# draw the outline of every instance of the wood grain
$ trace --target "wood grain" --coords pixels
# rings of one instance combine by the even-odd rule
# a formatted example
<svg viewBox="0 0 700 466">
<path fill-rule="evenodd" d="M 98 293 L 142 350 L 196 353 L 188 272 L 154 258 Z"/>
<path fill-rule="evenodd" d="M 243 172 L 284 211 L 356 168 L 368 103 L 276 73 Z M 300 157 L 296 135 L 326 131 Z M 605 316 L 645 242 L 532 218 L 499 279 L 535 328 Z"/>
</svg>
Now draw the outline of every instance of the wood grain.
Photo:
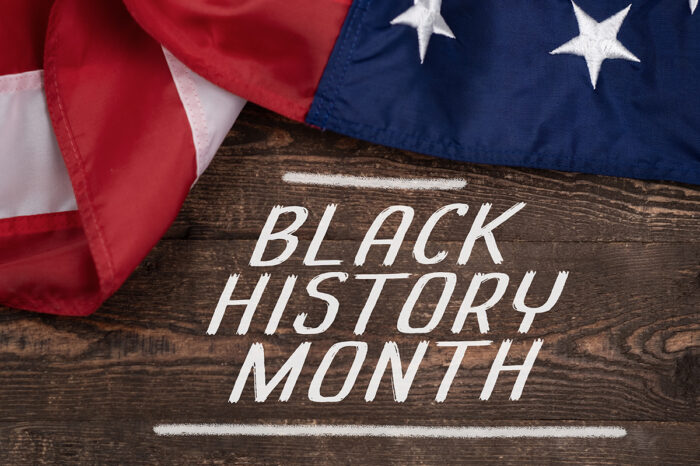
<svg viewBox="0 0 700 466">
<path fill-rule="evenodd" d="M 5 462 L 23 464 L 39 458 L 45 463 L 125 464 L 307 464 L 311 463 L 360 465 L 375 464 L 495 464 L 627 464 L 642 465 L 665 464 L 697 464 L 700 459 L 697 451 L 698 425 L 693 423 L 625 422 L 619 424 L 627 429 L 628 435 L 623 439 L 598 439 L 494 440 L 486 439 L 462 441 L 434 439 L 396 439 L 320 438 L 315 439 L 206 437 L 186 438 L 152 436 L 150 424 L 126 422 L 116 426 L 104 423 L 77 423 L 71 425 L 41 422 L 34 424 L 22 423 L 0 424 L 0 436 L 5 440 Z M 534 423 L 510 422 L 507 425 L 530 425 Z"/>
<path fill-rule="evenodd" d="M 687 185 L 460 163 L 394 150 L 311 129 L 249 105 L 189 198 L 174 225 L 122 288 L 95 314 L 86 318 L 54 317 L 7 309 L 0 311 L 0 451 L 5 463 L 67 462 L 191 464 L 195 462 L 393 464 L 451 462 L 685 464 L 700 463 L 697 445 L 700 432 L 700 189 Z M 621 425 L 629 431 L 625 439 L 479 440 L 228 438 L 156 437 L 152 425 L 163 422 L 346 423 L 448 425 Z M 312 350 L 290 401 L 278 403 L 279 387 L 267 403 L 254 403 L 250 381 L 239 404 L 228 404 L 228 397 L 250 344 L 262 341 L 271 368 L 277 369 L 303 340 L 312 341 Z M 308 187 L 281 183 L 281 175 L 288 170 L 387 176 L 462 177 L 469 185 L 459 192 L 409 192 Z M 366 340 L 370 352 L 352 393 L 340 404 L 311 403 L 305 395 L 316 367 L 331 344 L 346 340 Z M 459 281 L 441 324 L 428 336 L 404 335 L 395 330 L 401 306 L 418 276 L 432 271 L 454 272 Z M 306 206 L 311 216 L 298 233 L 302 240 L 295 254 L 282 265 L 265 270 L 247 265 L 269 209 L 278 204 Z M 393 267 L 379 266 L 385 249 L 373 248 L 364 267 L 351 265 L 357 248 L 374 215 L 392 204 L 412 205 L 417 215 Z M 422 338 L 431 342 L 406 403 L 394 403 L 387 373 L 372 404 L 363 395 L 384 342 L 396 341 L 406 360 Z M 458 336 L 449 329 L 474 272 L 508 273 L 511 281 L 502 302 L 489 312 L 490 333 L 481 335 L 472 316 Z M 545 342 L 519 402 L 508 399 L 515 375 L 502 374 L 489 401 L 479 401 L 479 394 L 501 340 L 513 337 L 512 361 L 521 360 L 535 337 Z M 519 201 L 528 205 L 496 231 L 504 263 L 496 266 L 481 242 L 466 265 L 456 266 L 456 257 L 479 205 L 492 202 L 494 216 Z M 241 308 L 230 307 L 216 336 L 206 335 L 207 326 L 229 274 L 242 274 L 235 293 L 249 294 L 263 271 L 273 275 L 247 335 L 235 335 Z M 311 323 L 318 323 L 326 308 L 305 295 L 304 288 L 313 276 L 334 269 L 352 274 L 348 282 L 327 284 L 340 302 L 339 316 L 327 333 L 301 337 L 291 327 L 296 314 L 307 311 Z M 527 270 L 538 271 L 528 302 L 543 303 L 559 270 L 571 271 L 563 294 L 554 310 L 539 316 L 526 336 L 516 333 L 522 317 L 511 305 L 518 284 Z M 410 253 L 421 225 L 435 209 L 455 201 L 470 204 L 466 217 L 445 218 L 432 236 L 428 251 L 448 250 L 448 258 L 438 266 L 418 266 Z M 355 337 L 352 329 L 372 283 L 352 279 L 353 273 L 412 272 L 412 278 L 387 285 L 364 335 Z M 445 403 L 433 400 L 452 353 L 433 344 L 439 341 L 493 339 L 494 346 L 469 349 Z M 305 267 L 301 260 L 327 203 L 339 204 L 320 256 L 344 260 L 339 267 Z M 297 286 L 275 336 L 262 333 L 286 275 L 298 274 Z M 426 322 L 441 290 L 429 285 L 414 311 L 415 322 Z M 324 382 L 330 392 L 341 385 L 350 359 L 340 356 Z"/>
<path fill-rule="evenodd" d="M 416 224 L 440 207 L 453 202 L 463 202 L 473 206 L 469 215 L 474 215 L 477 206 L 485 202 L 492 203 L 495 211 L 501 211 L 519 201 L 528 202 L 527 210 L 507 222 L 499 232 L 501 239 L 519 241 L 569 241 L 700 242 L 699 230 L 700 192 L 696 187 L 668 182 L 662 183 L 584 174 L 461 163 L 392 149 L 312 129 L 251 106 L 224 143 L 212 164 L 192 191 L 166 238 L 203 239 L 256 238 L 271 206 L 284 200 L 287 205 L 305 205 L 313 215 L 309 223 L 315 225 L 328 202 L 340 202 L 344 213 L 336 215 L 339 222 L 331 233 L 333 239 L 357 239 L 357 232 L 365 230 L 377 212 L 392 204 L 409 204 L 417 210 Z M 457 194 L 449 192 L 364 191 L 356 195 L 333 188 L 292 186 L 279 182 L 287 170 L 360 175 L 443 177 L 459 177 L 467 179 L 468 187 Z M 462 232 L 449 222 L 435 232 L 435 238 L 451 239 Z M 309 238 L 313 230 L 306 225 L 299 233 Z M 408 234 L 414 239 L 417 232 Z"/>
</svg>

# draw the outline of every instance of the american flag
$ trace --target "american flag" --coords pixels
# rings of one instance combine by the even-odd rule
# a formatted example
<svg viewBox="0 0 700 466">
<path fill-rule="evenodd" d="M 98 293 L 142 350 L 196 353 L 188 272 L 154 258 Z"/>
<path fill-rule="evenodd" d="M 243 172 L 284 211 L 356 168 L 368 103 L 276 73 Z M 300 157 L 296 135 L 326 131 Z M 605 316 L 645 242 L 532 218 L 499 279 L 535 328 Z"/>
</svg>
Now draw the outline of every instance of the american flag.
<svg viewBox="0 0 700 466">
<path fill-rule="evenodd" d="M 57 314 L 88 315 L 118 288 L 171 224 L 189 190 L 210 161 L 247 99 L 298 121 L 381 144 L 464 161 L 700 183 L 700 14 L 695 14 L 698 0 L 576 0 L 393 0 L 240 0 L 231 2 L 179 0 L 1 0 L 0 11 L 0 304 Z"/>
</svg>

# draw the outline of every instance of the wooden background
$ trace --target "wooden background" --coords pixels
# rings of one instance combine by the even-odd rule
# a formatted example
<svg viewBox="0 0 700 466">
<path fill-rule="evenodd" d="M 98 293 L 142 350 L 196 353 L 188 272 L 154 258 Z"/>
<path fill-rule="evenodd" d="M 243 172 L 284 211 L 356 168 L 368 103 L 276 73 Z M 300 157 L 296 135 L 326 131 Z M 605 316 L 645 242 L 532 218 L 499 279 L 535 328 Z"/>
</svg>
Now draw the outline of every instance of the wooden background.
<svg viewBox="0 0 700 466">
<path fill-rule="evenodd" d="M 692 186 L 548 171 L 466 164 L 390 149 L 307 128 L 249 104 L 167 234 L 127 282 L 98 312 L 87 318 L 60 318 L 7 309 L 0 311 L 0 450 L 4 462 L 192 463 L 207 462 L 394 464 L 459 462 L 700 463 L 700 234 L 700 190 Z M 419 226 L 439 206 L 464 201 L 472 207 L 466 217 L 443 222 L 435 231 L 429 254 L 445 247 L 453 259 L 432 267 L 414 265 L 410 252 L 419 228 L 412 228 L 391 272 L 454 271 L 460 278 L 443 323 L 429 336 L 430 341 L 455 340 L 449 328 L 473 272 L 504 271 L 513 279 L 503 303 L 489 313 L 492 341 L 516 337 L 513 355 L 539 337 L 545 341 L 519 402 L 507 400 L 515 377 L 502 374 L 489 402 L 478 398 L 498 346 L 469 350 L 445 403 L 432 401 L 453 351 L 430 347 L 405 404 L 394 403 L 387 374 L 373 403 L 364 403 L 364 392 L 384 341 L 395 340 L 408 359 L 422 337 L 398 334 L 395 322 L 410 285 L 388 286 L 362 339 L 370 345 L 367 361 L 349 398 L 338 404 L 313 404 L 305 394 L 316 366 L 332 342 L 355 339 L 351 329 L 371 284 L 350 281 L 332 288 L 341 301 L 341 314 L 332 328 L 322 335 L 302 339 L 290 328 L 294 316 L 303 309 L 316 323 L 325 309 L 295 293 L 276 336 L 261 333 L 286 274 L 299 274 L 298 291 L 321 269 L 301 266 L 302 255 L 327 202 L 340 204 L 321 255 L 345 260 L 340 271 L 373 273 L 387 270 L 376 265 L 384 255 L 377 247 L 361 269 L 350 265 L 358 244 L 375 215 L 393 203 L 414 206 Z M 629 431 L 624 439 L 468 440 L 219 437 L 157 437 L 152 430 L 154 424 L 178 422 L 273 423 L 358 423 L 416 425 L 621 425 Z M 240 308 L 230 308 L 216 337 L 204 333 L 229 273 L 243 273 L 237 292 L 250 293 L 261 271 L 247 265 L 257 238 L 272 205 L 305 205 L 311 218 L 300 231 L 301 250 L 281 266 L 271 269 L 273 296 L 265 295 L 248 335 L 235 335 Z M 254 403 L 250 379 L 239 404 L 226 402 L 246 353 L 253 342 L 264 342 L 269 364 L 275 371 L 303 339 L 313 342 L 309 359 L 289 403 L 278 403 L 279 387 L 267 403 Z M 457 192 L 427 192 L 360 190 L 286 185 L 280 179 L 287 170 L 381 176 L 464 177 L 469 186 Z M 454 260 L 479 204 L 491 201 L 497 214 L 521 200 L 529 205 L 496 231 L 505 262 L 495 267 L 481 241 L 467 266 L 455 267 Z M 555 310 L 537 317 L 528 335 L 517 338 L 521 315 L 510 307 L 515 287 L 530 268 L 538 271 L 531 299 L 541 303 L 559 269 L 572 272 Z M 350 361 L 340 357 L 325 381 L 330 390 L 340 384 Z M 427 289 L 413 316 L 426 319 L 433 290 Z M 481 339 L 472 316 L 459 340 Z"/>
</svg>

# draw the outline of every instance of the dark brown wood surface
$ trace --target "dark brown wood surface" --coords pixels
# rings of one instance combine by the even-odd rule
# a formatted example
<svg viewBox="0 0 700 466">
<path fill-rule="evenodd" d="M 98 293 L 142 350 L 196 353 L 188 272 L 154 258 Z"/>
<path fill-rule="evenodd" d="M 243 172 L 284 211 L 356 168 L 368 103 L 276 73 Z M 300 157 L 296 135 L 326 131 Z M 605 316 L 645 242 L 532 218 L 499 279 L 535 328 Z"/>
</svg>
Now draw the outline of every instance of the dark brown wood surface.
<svg viewBox="0 0 700 466">
<path fill-rule="evenodd" d="M 0 451 L 5 463 L 69 462 L 102 463 L 380 463 L 604 463 L 653 464 L 700 464 L 700 190 L 693 186 L 549 171 L 467 164 L 394 150 L 309 128 L 249 105 L 187 200 L 177 220 L 128 281 L 96 314 L 86 318 L 63 318 L 7 309 L 0 311 Z M 458 275 L 455 297 L 463 296 L 474 272 L 506 272 L 512 279 L 503 302 L 489 312 L 490 333 L 481 336 L 472 315 L 458 337 L 449 330 L 461 300 L 453 298 L 439 327 L 428 336 L 404 335 L 395 330 L 398 314 L 414 280 L 388 285 L 362 338 L 353 335 L 353 325 L 372 284 L 353 280 L 330 286 L 342 305 L 336 323 L 321 336 L 298 336 L 291 327 L 296 313 L 308 312 L 310 321 L 318 324 L 326 307 L 300 293 L 294 294 L 275 336 L 262 333 L 285 276 L 299 274 L 299 290 L 315 275 L 330 269 L 302 266 L 303 255 L 327 203 L 339 204 L 321 256 L 344 260 L 337 270 L 358 273 L 447 271 Z M 460 440 L 222 437 L 158 437 L 152 431 L 156 423 L 202 423 L 379 424 L 457 426 L 615 425 L 628 429 L 622 439 L 500 439 Z M 364 402 L 365 391 L 384 341 L 396 341 L 407 360 L 420 340 L 492 340 L 514 339 L 513 358 L 521 357 L 536 337 L 545 341 L 519 401 L 508 400 L 515 376 L 503 373 L 489 401 L 478 398 L 498 346 L 470 349 L 444 404 L 433 400 L 452 353 L 431 343 L 405 403 L 394 403 L 387 373 L 373 403 Z M 306 206 L 310 218 L 299 231 L 300 247 L 290 260 L 267 271 L 273 275 L 247 335 L 235 335 L 241 308 L 230 308 L 214 337 L 205 332 L 229 274 L 242 273 L 236 293 L 250 293 L 263 269 L 247 265 L 270 208 L 277 204 Z M 420 228 L 412 227 L 392 269 L 379 266 L 385 250 L 374 247 L 364 267 L 353 267 L 352 260 L 366 229 L 381 210 L 396 203 L 413 206 L 419 226 L 438 208 L 456 201 L 471 205 L 466 217 L 444 218 L 432 236 L 429 251 L 447 250 L 451 255 L 438 266 L 417 266 L 410 252 Z M 312 341 L 311 353 L 290 401 L 278 402 L 279 386 L 266 403 L 255 403 L 250 379 L 239 404 L 227 400 L 251 342 L 263 342 L 271 369 L 275 371 L 302 341 Z M 333 342 L 361 339 L 369 344 L 368 358 L 350 395 L 338 404 L 315 404 L 305 395 L 316 367 Z M 464 177 L 469 183 L 460 191 L 357 190 L 285 184 L 280 178 L 287 170 L 374 176 Z M 496 231 L 504 263 L 496 267 L 480 241 L 467 265 L 458 267 L 454 261 L 479 205 L 488 201 L 496 214 L 521 201 L 528 206 Z M 544 302 L 558 270 L 571 271 L 565 290 L 555 309 L 537 317 L 528 334 L 517 336 L 521 316 L 510 305 L 518 283 L 527 270 L 539 271 L 529 299 Z M 323 384 L 331 391 L 341 385 L 350 360 L 340 356 Z M 428 288 L 413 317 L 426 322 L 440 290 Z"/>
</svg>

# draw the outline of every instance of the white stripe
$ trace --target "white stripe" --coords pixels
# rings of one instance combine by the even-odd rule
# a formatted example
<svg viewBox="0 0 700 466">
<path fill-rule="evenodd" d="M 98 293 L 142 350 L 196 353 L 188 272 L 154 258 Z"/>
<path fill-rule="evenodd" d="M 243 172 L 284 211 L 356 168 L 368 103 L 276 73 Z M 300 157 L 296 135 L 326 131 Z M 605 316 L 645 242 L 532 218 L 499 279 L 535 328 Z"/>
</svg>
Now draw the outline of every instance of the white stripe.
<svg viewBox="0 0 700 466">
<path fill-rule="evenodd" d="M 35 70 L 16 74 L 4 75 L 0 76 L 0 94 L 7 93 L 13 93 L 26 90 L 42 89 L 43 85 L 43 70 Z"/>
<path fill-rule="evenodd" d="M 77 206 L 68 174 L 52 129 L 42 85 L 42 69 L 24 73 L 0 76 L 0 218 L 4 218 L 76 210 Z"/>
<path fill-rule="evenodd" d="M 520 427 L 513 426 L 499 427 L 450 427 L 383 425 L 325 425 L 319 424 L 307 425 L 265 424 L 160 424 L 153 427 L 154 433 L 163 436 L 256 436 L 279 437 L 322 437 L 329 436 L 352 437 L 386 437 L 471 439 L 486 438 L 620 438 L 626 436 L 626 428 L 615 426 L 542 426 Z"/>
<path fill-rule="evenodd" d="M 245 104 L 245 100 L 213 84 L 195 73 L 182 63 L 168 49 L 162 48 L 190 126 L 196 153 L 197 177 L 201 175 L 207 167 Z"/>
<path fill-rule="evenodd" d="M 288 172 L 283 175 L 283 181 L 292 184 L 300 184 L 319 185 L 339 187 L 349 187 L 383 189 L 420 190 L 455 190 L 464 188 L 467 183 L 464 179 L 458 178 L 401 178 L 367 177 L 344 175 L 332 175 L 296 172 Z"/>
</svg>

